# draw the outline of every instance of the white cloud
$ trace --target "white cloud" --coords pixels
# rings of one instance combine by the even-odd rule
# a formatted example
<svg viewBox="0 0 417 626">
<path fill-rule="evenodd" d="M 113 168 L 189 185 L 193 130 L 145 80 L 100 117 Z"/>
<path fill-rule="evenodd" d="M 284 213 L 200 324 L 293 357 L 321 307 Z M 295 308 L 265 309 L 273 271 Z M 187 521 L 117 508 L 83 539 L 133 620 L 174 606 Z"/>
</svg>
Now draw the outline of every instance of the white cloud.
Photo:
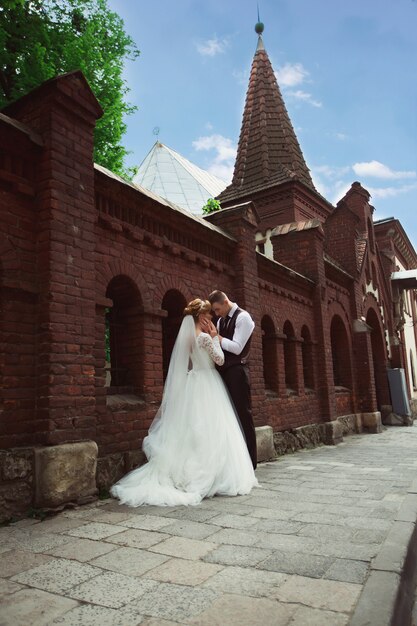
<svg viewBox="0 0 417 626">
<path fill-rule="evenodd" d="M 311 93 L 301 90 L 303 89 L 289 90 L 289 88 L 299 86 L 307 82 L 312 82 L 309 78 L 310 75 L 308 71 L 301 63 L 286 63 L 275 71 L 275 75 L 278 83 L 285 93 L 285 95 L 307 103 L 315 107 L 320 108 L 323 104 L 314 98 Z"/>
<path fill-rule="evenodd" d="M 334 135 L 335 138 L 341 141 L 343 141 L 347 139 L 348 137 L 348 135 L 344 133 L 340 132 L 335 132 Z"/>
<path fill-rule="evenodd" d="M 366 177 L 367 176 L 371 177 L 395 180 L 407 178 L 416 178 L 416 171 L 395 171 L 378 161 L 374 160 L 369 162 L 356 163 L 351 167 L 357 175 Z"/>
<path fill-rule="evenodd" d="M 320 194 L 333 204 L 335 204 L 343 197 L 350 187 L 352 183 L 344 181 L 342 177 L 351 169 L 348 167 L 317 166 L 317 167 L 312 168 L 311 173 L 315 187 Z"/>
<path fill-rule="evenodd" d="M 369 192 L 373 198 L 378 198 L 382 199 L 390 197 L 394 197 L 401 194 L 417 189 L 417 183 L 415 184 L 404 185 L 397 187 L 390 187 L 378 188 L 366 187 Z"/>
<path fill-rule="evenodd" d="M 320 166 L 314 166 L 312 169 L 314 172 L 327 178 L 333 180 L 339 178 L 348 174 L 350 170 L 350 166 L 336 166 L 322 165 Z"/>
<path fill-rule="evenodd" d="M 234 169 L 234 164 L 226 164 L 214 162 L 210 164 L 207 170 L 209 173 L 219 178 L 229 184 L 232 180 Z"/>
<path fill-rule="evenodd" d="M 305 92 L 301 90 L 298 90 L 294 91 L 287 91 L 286 93 L 287 95 L 299 100 L 306 102 L 311 105 L 319 108 L 322 107 L 322 103 L 319 101 L 315 100 L 311 94 L 307 92 Z"/>
<path fill-rule="evenodd" d="M 306 80 L 310 73 L 305 69 L 301 63 L 287 63 L 274 72 L 277 79 L 279 85 L 284 88 L 287 87 L 293 87 L 297 85 L 301 84 Z"/>
<path fill-rule="evenodd" d="M 208 130 L 213 130 L 213 126 L 210 122 L 206 122 L 205 127 Z"/>
<path fill-rule="evenodd" d="M 232 140 L 216 133 L 208 136 L 203 136 L 192 142 L 193 147 L 198 151 L 215 151 L 213 159 L 207 168 L 209 172 L 230 183 L 232 178 L 237 149 Z"/>
<path fill-rule="evenodd" d="M 226 38 L 219 40 L 216 35 L 214 38 L 205 41 L 201 43 L 196 43 L 197 51 L 203 56 L 208 56 L 213 57 L 219 54 L 224 53 L 226 49 L 229 45 L 228 39 Z"/>
</svg>

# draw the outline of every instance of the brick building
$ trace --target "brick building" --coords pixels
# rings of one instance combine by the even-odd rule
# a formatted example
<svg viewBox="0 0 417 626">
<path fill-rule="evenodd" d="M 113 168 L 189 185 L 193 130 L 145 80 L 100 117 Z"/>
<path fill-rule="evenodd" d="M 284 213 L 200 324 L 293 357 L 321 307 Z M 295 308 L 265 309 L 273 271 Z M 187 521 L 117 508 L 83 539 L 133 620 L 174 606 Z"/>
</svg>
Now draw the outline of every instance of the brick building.
<svg viewBox="0 0 417 626">
<path fill-rule="evenodd" d="M 417 257 L 400 224 L 373 224 L 369 193 L 356 181 L 335 208 L 316 191 L 291 124 L 261 37 L 253 61 L 233 181 L 220 197 L 223 209 L 204 218 L 192 215 L 140 187 L 128 183 L 92 162 L 94 124 L 102 111 L 80 71 L 54 78 L 0 113 L 0 297 L 1 343 L 0 517 L 4 519 L 33 507 L 58 507 L 66 503 L 86 501 L 142 460 L 141 444 L 161 399 L 164 377 L 184 305 L 189 300 L 219 287 L 251 312 L 257 324 L 250 358 L 255 424 L 274 428 L 277 450 L 299 446 L 305 438 L 335 444 L 348 430 L 379 430 L 381 412 L 391 412 L 386 367 L 404 367 L 411 380 L 400 305 L 401 293 L 415 287 L 415 277 L 393 286 L 392 271 L 417 269 Z M 416 311 L 415 292 L 409 292 L 410 312 L 415 332 Z M 109 339 L 106 366 L 106 333 Z"/>
</svg>

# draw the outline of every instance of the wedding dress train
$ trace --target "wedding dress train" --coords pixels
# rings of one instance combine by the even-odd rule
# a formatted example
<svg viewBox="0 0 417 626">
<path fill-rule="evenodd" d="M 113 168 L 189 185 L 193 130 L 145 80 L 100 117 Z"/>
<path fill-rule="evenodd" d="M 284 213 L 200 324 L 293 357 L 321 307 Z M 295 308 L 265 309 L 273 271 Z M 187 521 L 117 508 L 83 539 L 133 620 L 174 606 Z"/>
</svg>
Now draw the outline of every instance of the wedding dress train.
<svg viewBox="0 0 417 626">
<path fill-rule="evenodd" d="M 217 337 L 213 340 L 208 334 L 202 333 L 196 338 L 193 318 L 189 314 L 183 320 L 173 352 L 160 409 L 143 443 L 143 449 L 148 459 L 148 463 L 130 472 L 111 488 L 111 494 L 125 504 L 135 507 L 143 504 L 164 506 L 197 505 L 203 498 L 215 495 L 230 495 L 247 494 L 258 484 L 237 416 L 221 377 L 215 368 L 215 363 L 223 364 L 224 356 Z"/>
</svg>

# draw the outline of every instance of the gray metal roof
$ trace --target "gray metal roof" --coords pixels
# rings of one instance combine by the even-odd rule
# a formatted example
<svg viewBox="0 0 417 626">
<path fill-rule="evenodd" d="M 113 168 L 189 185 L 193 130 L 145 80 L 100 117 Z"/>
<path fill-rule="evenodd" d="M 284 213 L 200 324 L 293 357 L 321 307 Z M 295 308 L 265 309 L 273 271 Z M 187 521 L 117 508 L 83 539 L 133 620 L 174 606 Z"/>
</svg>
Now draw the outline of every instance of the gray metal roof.
<svg viewBox="0 0 417 626">
<path fill-rule="evenodd" d="M 209 198 L 214 198 L 225 189 L 227 183 L 192 163 L 176 152 L 163 144 L 157 141 L 139 167 L 138 173 L 133 179 L 134 183 L 195 214 L 202 214 L 202 208 Z"/>
</svg>

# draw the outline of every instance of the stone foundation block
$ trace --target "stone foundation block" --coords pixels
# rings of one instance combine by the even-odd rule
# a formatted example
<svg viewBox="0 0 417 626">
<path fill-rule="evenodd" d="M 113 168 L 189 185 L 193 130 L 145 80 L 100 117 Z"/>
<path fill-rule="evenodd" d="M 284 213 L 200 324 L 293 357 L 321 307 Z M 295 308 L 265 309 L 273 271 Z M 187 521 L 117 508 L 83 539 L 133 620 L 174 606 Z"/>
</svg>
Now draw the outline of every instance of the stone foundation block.
<svg viewBox="0 0 417 626">
<path fill-rule="evenodd" d="M 393 412 L 392 412 L 387 415 L 385 415 L 382 422 L 384 425 L 399 426 L 409 426 L 413 425 L 413 421 L 414 421 L 412 416 L 405 416 L 399 415 Z"/>
<path fill-rule="evenodd" d="M 362 424 L 364 429 L 371 433 L 382 433 L 382 427 L 381 414 L 378 410 L 377 412 L 362 413 L 361 420 L 362 418 Z"/>
<path fill-rule="evenodd" d="M 276 432 L 273 437 L 275 450 L 277 455 L 282 455 L 295 452 L 301 448 L 301 444 L 299 440 L 295 435 L 288 431 L 281 432 Z"/>
<path fill-rule="evenodd" d="M 322 425 L 324 432 L 324 441 L 326 445 L 337 445 L 343 441 L 343 426 L 341 422 L 337 420 L 326 422 Z"/>
<path fill-rule="evenodd" d="M 350 414 L 346 415 L 337 417 L 337 421 L 339 421 L 342 425 L 343 432 L 343 436 L 351 434 L 354 434 L 362 432 L 361 414 Z"/>
<path fill-rule="evenodd" d="M 300 443 L 301 448 L 306 449 L 314 448 L 322 444 L 322 436 L 319 424 L 311 424 L 307 425 L 293 429 L 292 432 Z"/>
<path fill-rule="evenodd" d="M 274 445 L 274 437 L 273 430 L 271 426 L 262 426 L 255 428 L 256 435 L 257 449 L 257 459 L 259 462 L 266 461 L 271 459 L 276 458 L 276 453 Z"/>
<path fill-rule="evenodd" d="M 138 450 L 128 451 L 124 453 L 125 473 L 129 472 L 134 469 L 146 463 L 147 459 L 145 453 L 140 449 Z"/>
<path fill-rule="evenodd" d="M 45 508 L 55 508 L 71 503 L 81 504 L 90 501 L 96 497 L 98 492 L 96 484 L 97 444 L 93 441 L 85 441 L 83 442 L 71 443 L 48 447 L 35 449 L 35 506 Z"/>
<path fill-rule="evenodd" d="M 115 453 L 98 459 L 97 464 L 97 486 L 101 489 L 108 489 L 122 477 L 126 473 L 125 468 L 125 462 L 123 453 Z"/>
</svg>

